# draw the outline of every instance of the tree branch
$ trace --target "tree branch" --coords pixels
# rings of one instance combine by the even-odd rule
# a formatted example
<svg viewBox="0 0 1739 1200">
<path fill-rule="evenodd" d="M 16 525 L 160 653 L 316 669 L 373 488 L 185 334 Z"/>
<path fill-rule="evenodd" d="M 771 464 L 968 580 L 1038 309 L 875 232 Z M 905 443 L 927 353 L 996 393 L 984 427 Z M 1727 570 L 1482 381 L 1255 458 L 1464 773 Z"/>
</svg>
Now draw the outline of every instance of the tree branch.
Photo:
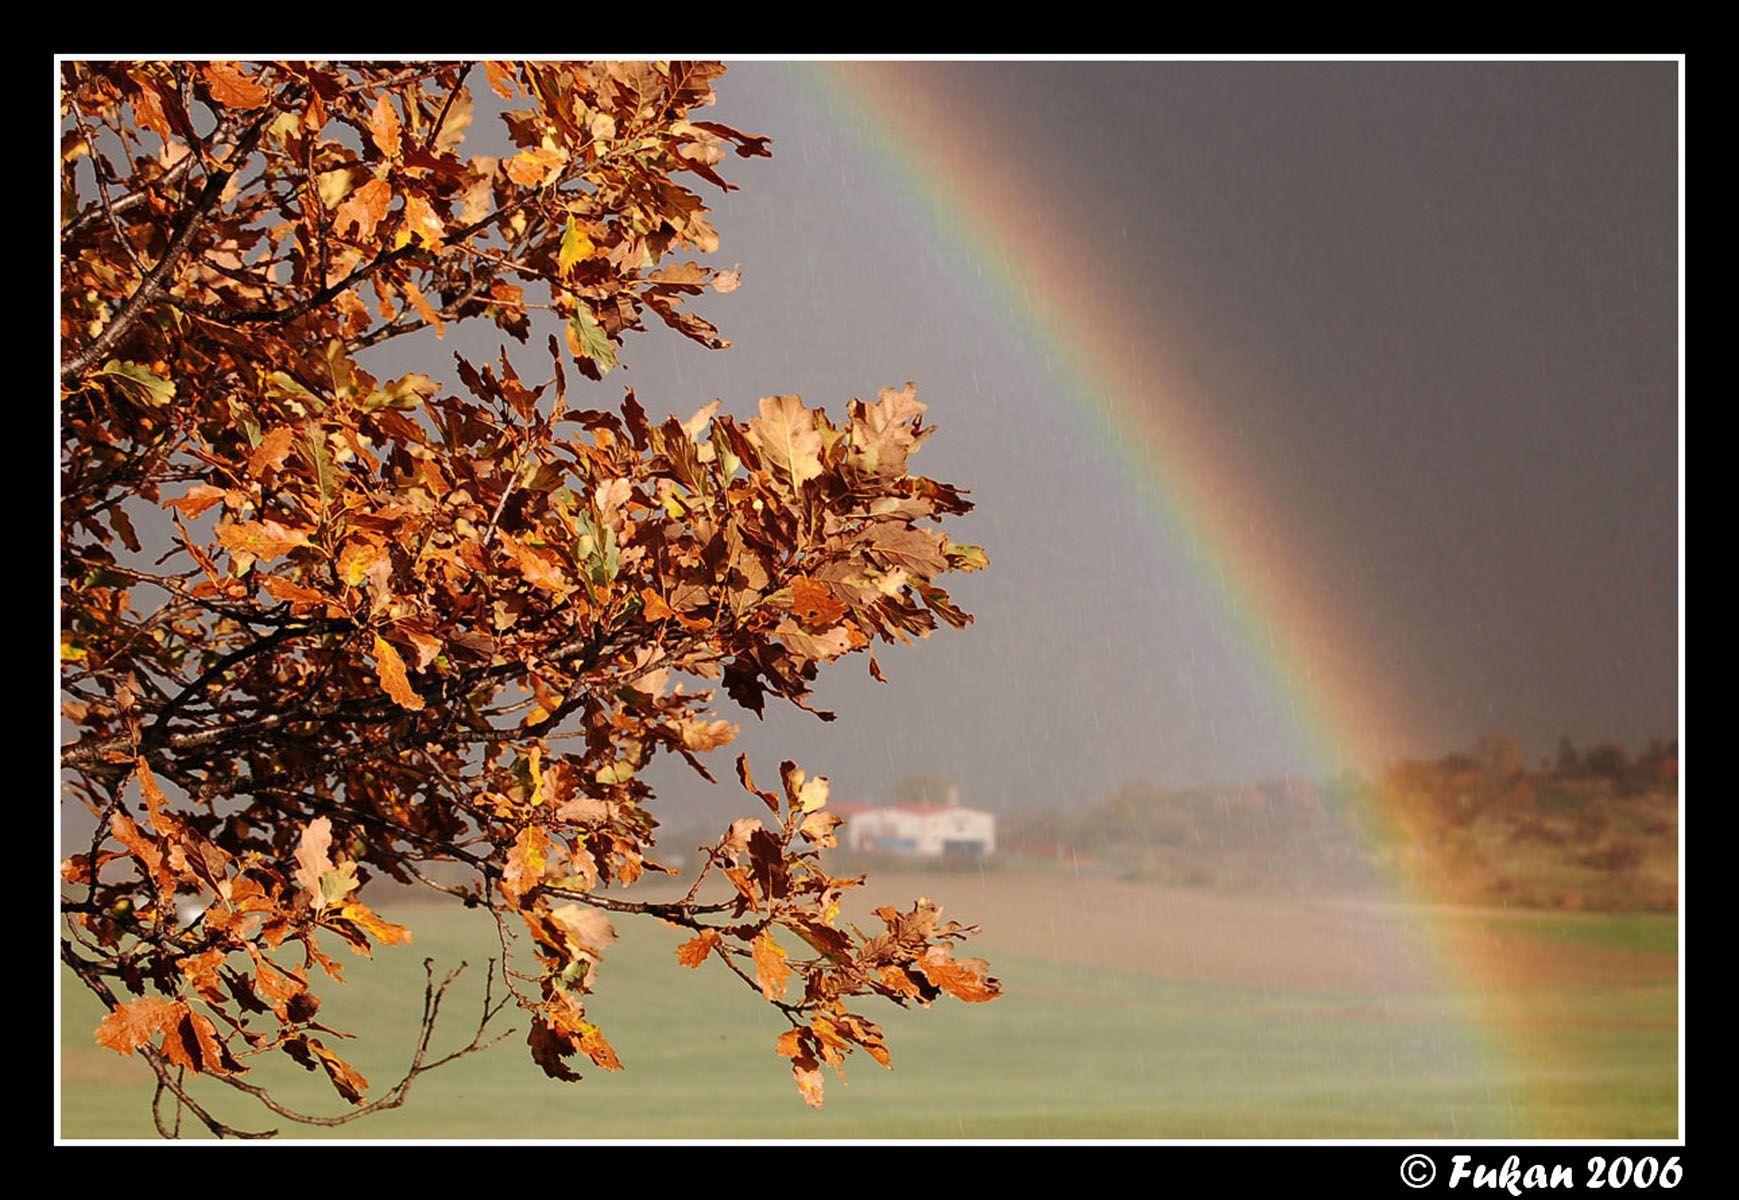
<svg viewBox="0 0 1739 1200">
<path fill-rule="evenodd" d="M 231 179 L 256 145 L 269 119 L 277 114 L 277 107 L 268 107 L 239 139 L 227 167 L 210 175 L 180 229 L 163 256 L 116 315 L 88 346 L 63 358 L 60 377 L 63 384 L 70 384 L 97 362 L 106 356 L 134 326 L 147 308 L 164 289 L 173 271 L 190 248 L 194 239 Z"/>
</svg>

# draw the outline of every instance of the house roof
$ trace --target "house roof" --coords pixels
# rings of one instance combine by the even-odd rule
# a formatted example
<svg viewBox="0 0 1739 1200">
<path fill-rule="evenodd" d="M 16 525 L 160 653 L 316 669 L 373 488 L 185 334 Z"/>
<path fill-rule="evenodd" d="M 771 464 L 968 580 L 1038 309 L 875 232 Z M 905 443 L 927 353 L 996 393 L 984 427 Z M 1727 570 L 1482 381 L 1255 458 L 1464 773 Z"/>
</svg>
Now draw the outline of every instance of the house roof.
<svg viewBox="0 0 1739 1200">
<path fill-rule="evenodd" d="M 977 816 L 993 816 L 988 812 L 963 806 L 914 802 L 891 805 L 857 802 L 833 802 L 828 805 L 829 810 L 845 817 L 880 812 L 895 812 L 917 816 L 928 816 L 940 813 L 955 812 Z"/>
</svg>

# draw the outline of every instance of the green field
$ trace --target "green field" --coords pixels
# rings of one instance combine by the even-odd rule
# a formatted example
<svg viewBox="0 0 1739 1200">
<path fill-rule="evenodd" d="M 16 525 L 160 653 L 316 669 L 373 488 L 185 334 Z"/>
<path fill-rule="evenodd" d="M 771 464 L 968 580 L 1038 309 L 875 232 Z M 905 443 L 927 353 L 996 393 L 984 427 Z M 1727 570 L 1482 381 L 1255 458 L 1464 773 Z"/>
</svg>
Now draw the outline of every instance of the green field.
<svg viewBox="0 0 1739 1200">
<path fill-rule="evenodd" d="M 493 1049 L 421 1078 L 406 1106 L 330 1131 L 276 1122 L 284 1136 L 389 1138 L 1293 1138 L 1676 1137 L 1677 982 L 1667 973 L 1616 972 L 1625 981 L 1535 988 L 1496 1047 L 1456 1005 L 1428 992 L 1333 992 L 1242 985 L 1075 963 L 999 947 L 992 931 L 982 942 L 1008 992 L 992 1005 L 939 1004 L 928 1012 L 866 1006 L 886 1027 L 896 1069 L 887 1072 L 859 1054 L 848 1061 L 849 1086 L 829 1073 L 826 1108 L 808 1111 L 771 1046 L 783 1023 L 723 971 L 681 969 L 672 958 L 677 933 L 655 923 L 630 922 L 604 966 L 590 1008 L 628 1069 L 615 1075 L 592 1069 L 578 1085 L 548 1081 L 529 1060 L 514 1009 L 502 1017 L 520 1031 Z M 415 927 L 417 942 L 348 967 L 348 985 L 327 984 L 322 1020 L 366 1035 L 341 1049 L 381 1089 L 396 1080 L 408 1055 L 421 1002 L 423 956 L 445 965 L 471 960 L 437 1035 L 437 1049 L 469 1035 L 485 962 L 495 948 L 492 924 L 475 913 L 420 907 L 395 912 Z M 151 1137 L 149 1069 L 92 1044 L 101 1007 L 69 976 L 62 991 L 62 1137 Z M 1518 946 L 1624 956 L 1676 946 L 1674 918 L 1535 915 L 1499 923 Z M 286 1062 L 255 1067 L 251 1079 L 278 1083 L 287 1103 L 326 1114 L 344 1109 L 326 1082 Z M 242 1126 L 272 1127 L 252 1101 L 220 1087 L 205 1088 L 216 1110 Z"/>
</svg>

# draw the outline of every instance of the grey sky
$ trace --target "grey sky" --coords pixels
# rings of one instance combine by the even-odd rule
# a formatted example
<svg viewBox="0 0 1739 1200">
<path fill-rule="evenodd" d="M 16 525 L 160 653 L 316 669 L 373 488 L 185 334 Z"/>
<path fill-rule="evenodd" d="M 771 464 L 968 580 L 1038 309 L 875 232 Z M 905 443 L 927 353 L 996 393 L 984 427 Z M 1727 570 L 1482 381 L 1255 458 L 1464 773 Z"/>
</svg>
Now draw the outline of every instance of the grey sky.
<svg viewBox="0 0 1739 1200">
<path fill-rule="evenodd" d="M 1215 426 L 1236 432 L 1243 464 L 1361 627 L 1389 685 L 1411 696 L 1425 752 L 1439 753 L 1501 728 L 1539 754 L 1560 734 L 1633 743 L 1677 730 L 1677 84 L 1674 64 L 1107 64 L 905 64 L 902 68 L 942 112 L 957 109 L 1005 131 L 1011 149 L 1067 182 L 1084 271 L 1156 315 L 1150 330 L 1220 408 Z M 741 415 L 762 395 L 795 391 L 828 408 L 913 379 L 941 429 L 914 465 L 972 490 L 981 507 L 955 534 L 988 547 L 993 568 L 954 587 L 978 624 L 881 657 L 891 683 L 870 682 L 859 656 L 837 663 L 819 690 L 837 723 L 771 708 L 764 724 L 723 704 L 763 771 L 788 754 L 832 778 L 844 798 L 881 794 L 907 772 L 953 776 L 971 800 L 994 806 L 1091 800 L 1132 779 L 1172 784 L 1260 779 L 1300 766 L 1286 712 L 1227 643 L 1221 618 L 1100 446 L 1069 410 L 1047 362 L 986 304 L 973 265 L 874 164 L 863 113 L 832 104 L 804 66 L 746 62 L 720 80 L 716 118 L 773 138 L 774 159 L 726 162 L 739 193 L 711 195 L 724 263 L 743 263 L 743 287 L 697 305 L 736 345 L 712 354 L 660 328 L 628 341 L 625 372 L 589 388 L 604 406 L 630 382 L 649 411 L 687 414 L 716 395 Z M 372 365 L 449 376 L 452 348 L 493 353 L 481 330 L 393 344 Z M 665 770 L 666 790 L 694 801 L 696 786 Z"/>
</svg>

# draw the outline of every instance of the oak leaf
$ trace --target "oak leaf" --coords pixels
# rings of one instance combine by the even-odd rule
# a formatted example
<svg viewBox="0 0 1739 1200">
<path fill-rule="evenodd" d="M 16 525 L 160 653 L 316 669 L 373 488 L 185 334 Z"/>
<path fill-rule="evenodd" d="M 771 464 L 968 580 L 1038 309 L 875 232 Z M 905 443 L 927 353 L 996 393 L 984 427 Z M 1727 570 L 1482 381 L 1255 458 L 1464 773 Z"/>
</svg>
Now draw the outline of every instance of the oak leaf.
<svg viewBox="0 0 1739 1200">
<path fill-rule="evenodd" d="M 294 549 L 311 544 L 308 529 L 286 527 L 273 519 L 262 522 L 248 521 L 222 526 L 217 531 L 218 541 L 236 558 L 250 561 L 254 558 L 269 560 L 283 555 Z"/>
<path fill-rule="evenodd" d="M 158 1033 L 172 1029 L 184 1010 L 182 1005 L 157 997 L 146 997 L 120 1006 L 109 1012 L 97 1028 L 95 1036 L 97 1043 L 124 1055 L 132 1053 Z"/>
<path fill-rule="evenodd" d="M 366 1102 L 366 1092 L 369 1085 L 367 1079 L 336 1054 L 327 1048 L 317 1039 L 309 1037 L 300 1041 L 310 1051 L 341 1096 L 352 1104 L 361 1105 Z"/>
<path fill-rule="evenodd" d="M 358 901 L 345 902 L 338 910 L 337 916 L 356 925 L 384 945 L 410 944 L 414 940 L 412 932 L 405 926 L 384 920 L 366 905 Z"/>
<path fill-rule="evenodd" d="M 694 938 L 678 947 L 676 953 L 679 964 L 692 968 L 697 968 L 703 963 L 707 956 L 721 941 L 721 936 L 716 930 L 708 929 L 702 931 Z"/>
<path fill-rule="evenodd" d="M 815 428 L 815 414 L 803 406 L 801 398 L 795 395 L 765 397 L 759 401 L 760 415 L 748 422 L 748 436 L 775 475 L 788 483 L 795 495 L 804 483 L 821 475 L 822 438 Z"/>
<path fill-rule="evenodd" d="M 165 507 L 175 507 L 188 519 L 195 519 L 210 508 L 224 500 L 226 494 L 224 490 L 204 483 L 200 483 L 192 486 L 184 495 L 163 502 Z"/>
<path fill-rule="evenodd" d="M 409 711 L 421 711 L 425 706 L 425 702 L 410 685 L 403 660 L 392 645 L 376 634 L 374 638 L 373 649 L 378 680 L 383 691 L 399 705 Z"/>
<path fill-rule="evenodd" d="M 831 589 L 824 583 L 800 575 L 793 578 L 791 584 L 791 613 L 802 623 L 813 628 L 825 628 L 838 622 L 845 613 L 847 607 L 836 599 Z"/>
<path fill-rule="evenodd" d="M 248 462 L 248 475 L 257 480 L 270 471 L 281 467 L 294 445 L 297 431 L 292 425 L 280 425 L 263 437 L 250 456 Z"/>
<path fill-rule="evenodd" d="M 254 79 L 245 74 L 235 62 L 209 62 L 203 65 L 201 72 L 210 90 L 212 97 L 225 106 L 233 109 L 246 110 L 263 107 L 269 102 L 270 93 Z"/>
<path fill-rule="evenodd" d="M 762 993 L 768 1000 L 778 1000 L 784 995 L 791 972 L 786 964 L 787 954 L 773 938 L 770 929 L 764 929 L 752 944 L 752 957 L 756 972 L 756 982 Z"/>
<path fill-rule="evenodd" d="M 532 825 L 522 829 L 517 836 L 507 857 L 501 881 L 502 890 L 516 901 L 541 883 L 550 850 L 550 838 L 541 826 Z"/>
<path fill-rule="evenodd" d="M 445 225 L 427 200 L 417 194 L 407 196 L 403 212 L 405 226 L 398 237 L 401 246 L 413 236 L 427 249 L 439 251 L 444 243 Z"/>
<path fill-rule="evenodd" d="M 386 179 L 374 178 L 353 192 L 337 209 L 334 218 L 334 227 L 341 234 L 348 229 L 353 229 L 358 239 L 366 243 L 373 239 L 376 227 L 386 214 L 392 198 L 392 188 Z"/>
<path fill-rule="evenodd" d="M 299 840 L 294 857 L 297 867 L 294 879 L 318 904 L 321 894 L 321 877 L 335 867 L 328 853 L 332 842 L 332 827 L 329 818 L 319 817 L 308 823 Z"/>
<path fill-rule="evenodd" d="M 369 118 L 369 127 L 371 139 L 383 156 L 395 158 L 400 154 L 401 122 L 397 112 L 384 93 L 378 98 Z"/>
<path fill-rule="evenodd" d="M 947 946 L 936 945 L 929 948 L 917 961 L 917 968 L 933 985 L 966 1002 L 983 1002 L 995 999 L 1001 994 L 1000 982 L 987 974 L 988 966 L 982 959 L 954 960 Z"/>
</svg>

